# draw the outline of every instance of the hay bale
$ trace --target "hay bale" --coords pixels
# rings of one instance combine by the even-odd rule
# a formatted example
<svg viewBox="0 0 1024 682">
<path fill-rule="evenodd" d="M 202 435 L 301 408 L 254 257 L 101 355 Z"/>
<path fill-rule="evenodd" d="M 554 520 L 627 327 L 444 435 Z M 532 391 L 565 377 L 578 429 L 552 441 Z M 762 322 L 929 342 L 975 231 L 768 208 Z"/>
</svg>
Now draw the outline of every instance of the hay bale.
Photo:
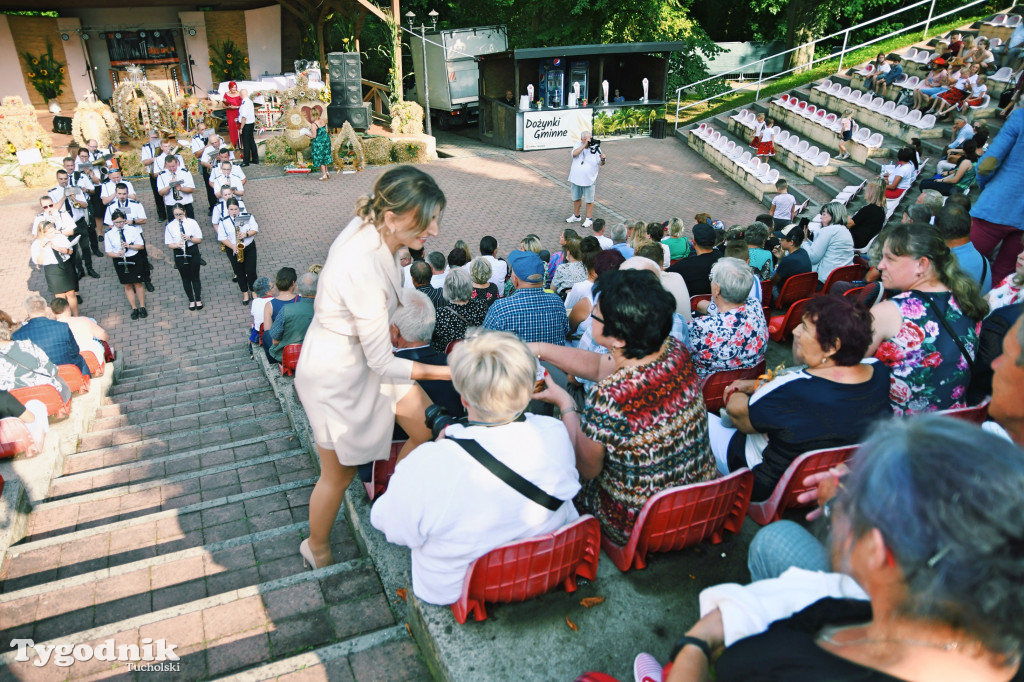
<svg viewBox="0 0 1024 682">
<path fill-rule="evenodd" d="M 55 167 L 46 161 L 23 166 L 20 168 L 23 181 L 28 188 L 43 188 L 48 189 L 54 186 L 55 182 Z"/>
<path fill-rule="evenodd" d="M 390 164 L 392 161 L 392 142 L 389 138 L 380 136 L 375 136 L 362 139 L 363 149 L 367 164 L 377 166 Z"/>
<path fill-rule="evenodd" d="M 277 136 L 264 139 L 264 152 L 260 162 L 282 165 L 286 165 L 296 160 L 296 151 L 289 145 L 284 136 Z"/>
<path fill-rule="evenodd" d="M 399 141 L 395 141 L 392 148 L 393 158 L 398 163 L 420 163 L 426 161 L 427 149 L 426 143 L 416 140 L 403 140 Z"/>
</svg>

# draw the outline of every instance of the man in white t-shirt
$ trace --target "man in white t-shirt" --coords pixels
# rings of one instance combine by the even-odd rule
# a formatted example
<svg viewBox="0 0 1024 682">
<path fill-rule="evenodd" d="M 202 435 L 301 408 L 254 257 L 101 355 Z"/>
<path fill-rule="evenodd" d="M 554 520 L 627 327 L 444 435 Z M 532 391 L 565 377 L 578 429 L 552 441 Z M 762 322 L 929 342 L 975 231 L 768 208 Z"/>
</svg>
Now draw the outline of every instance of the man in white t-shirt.
<svg viewBox="0 0 1024 682">
<path fill-rule="evenodd" d="M 498 248 L 498 244 L 495 238 L 488 235 L 481 239 L 480 244 L 480 249 L 481 257 L 487 260 L 491 266 L 492 274 L 489 281 L 495 284 L 501 297 L 505 292 L 505 282 L 508 271 L 506 262 L 497 258 Z"/>
<path fill-rule="evenodd" d="M 773 223 L 773 230 L 780 230 L 795 221 L 796 209 L 796 200 L 794 196 L 788 192 L 788 182 L 783 179 L 779 179 L 775 184 L 777 194 L 772 200 L 771 207 Z"/>
<path fill-rule="evenodd" d="M 600 218 L 593 221 L 592 225 L 593 235 L 598 241 L 603 251 L 613 248 L 614 243 L 610 237 L 605 236 L 605 229 L 606 221 Z"/>
<path fill-rule="evenodd" d="M 592 216 L 596 182 L 600 167 L 606 163 L 606 156 L 601 152 L 600 144 L 593 142 L 592 134 L 588 131 L 584 131 L 581 136 L 580 145 L 572 150 L 572 162 L 568 179 L 571 185 L 573 204 L 573 214 L 566 219 L 567 223 L 579 222 L 581 218 L 581 204 L 586 202 L 586 218 L 583 222 L 583 227 L 590 227 L 593 223 Z"/>
</svg>

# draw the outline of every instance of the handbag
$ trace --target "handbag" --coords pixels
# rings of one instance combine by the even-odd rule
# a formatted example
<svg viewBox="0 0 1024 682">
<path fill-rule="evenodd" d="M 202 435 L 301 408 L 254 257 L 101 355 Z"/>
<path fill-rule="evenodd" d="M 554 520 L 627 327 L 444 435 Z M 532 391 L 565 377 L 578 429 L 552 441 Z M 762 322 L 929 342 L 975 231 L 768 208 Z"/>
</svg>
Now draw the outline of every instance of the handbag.
<svg viewBox="0 0 1024 682">
<path fill-rule="evenodd" d="M 553 512 L 560 508 L 566 502 L 550 495 L 497 459 L 476 441 L 472 439 L 466 439 L 448 438 L 465 450 L 469 455 L 486 468 L 493 474 L 522 495 Z"/>
</svg>

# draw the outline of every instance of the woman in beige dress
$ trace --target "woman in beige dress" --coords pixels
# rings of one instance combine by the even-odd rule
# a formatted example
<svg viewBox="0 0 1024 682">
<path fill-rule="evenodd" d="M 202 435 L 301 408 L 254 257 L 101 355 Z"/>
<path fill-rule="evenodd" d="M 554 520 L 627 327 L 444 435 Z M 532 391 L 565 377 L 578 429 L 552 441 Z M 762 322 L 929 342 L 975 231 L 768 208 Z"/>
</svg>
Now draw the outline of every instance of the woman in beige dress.
<svg viewBox="0 0 1024 682">
<path fill-rule="evenodd" d="M 386 458 L 395 421 L 410 435 L 400 457 L 431 437 L 423 413 L 431 401 L 415 381 L 451 379 L 448 367 L 426 365 L 393 356 L 388 322 L 401 301 L 402 281 L 395 253 L 401 246 L 422 250 L 427 239 L 439 233 L 438 221 L 446 199 L 432 177 L 411 166 L 401 166 L 385 172 L 376 183 L 373 195 L 357 200 L 356 216 L 333 242 L 320 275 L 313 320 L 307 332 L 295 374 L 295 387 L 310 422 L 321 462 L 321 475 L 309 499 L 310 537 L 300 545 L 300 554 L 314 569 L 333 564 L 329 536 L 344 495 L 359 465 Z"/>
</svg>

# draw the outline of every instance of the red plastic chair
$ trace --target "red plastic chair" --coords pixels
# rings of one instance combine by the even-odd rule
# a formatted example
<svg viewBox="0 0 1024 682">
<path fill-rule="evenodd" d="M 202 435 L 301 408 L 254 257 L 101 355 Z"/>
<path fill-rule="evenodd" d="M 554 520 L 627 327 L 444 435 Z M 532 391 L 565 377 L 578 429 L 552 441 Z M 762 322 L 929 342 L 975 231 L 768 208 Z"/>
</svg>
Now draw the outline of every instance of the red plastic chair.
<svg viewBox="0 0 1024 682">
<path fill-rule="evenodd" d="M 829 275 L 822 289 L 822 294 L 827 294 L 835 283 L 840 282 L 852 282 L 861 279 L 864 274 L 864 270 L 862 266 L 857 263 L 852 265 L 844 266 L 834 269 Z"/>
<path fill-rule="evenodd" d="M 618 546 L 603 534 L 601 544 L 604 551 L 620 571 L 646 568 L 646 554 L 670 552 L 701 543 L 709 538 L 712 544 L 721 543 L 724 529 L 738 534 L 746 515 L 753 486 L 753 476 L 749 469 L 743 468 L 724 477 L 711 481 L 666 489 L 650 497 L 644 505 L 625 546 Z"/>
<path fill-rule="evenodd" d="M 697 315 L 697 304 L 702 301 L 706 301 L 710 302 L 712 298 L 710 294 L 704 294 L 702 295 L 694 295 L 690 297 L 690 302 L 691 310 L 694 315 Z"/>
<path fill-rule="evenodd" d="M 112 362 L 116 359 L 116 354 L 110 346 L 106 341 L 100 341 L 100 343 L 104 348 L 105 362 Z"/>
<path fill-rule="evenodd" d="M 446 355 L 450 354 L 458 343 L 464 339 L 454 339 L 447 344 L 445 350 Z"/>
<path fill-rule="evenodd" d="M 865 287 L 855 287 L 848 290 L 842 294 L 845 297 L 856 297 L 860 295 L 865 289 Z"/>
<path fill-rule="evenodd" d="M 797 501 L 797 496 L 811 488 L 803 484 L 807 476 L 826 471 L 830 468 L 848 460 L 856 450 L 858 445 L 810 451 L 797 458 L 790 464 L 777 484 L 771 496 L 763 502 L 751 502 L 747 513 L 758 525 L 764 525 L 780 519 L 783 511 L 790 508 L 805 506 Z"/>
<path fill-rule="evenodd" d="M 786 309 L 796 301 L 812 296 L 816 290 L 818 282 L 818 278 L 816 273 L 812 272 L 795 275 L 785 280 L 779 294 L 778 298 L 773 306 L 777 309 Z"/>
<path fill-rule="evenodd" d="M 281 372 L 282 376 L 286 376 L 293 375 L 300 355 L 302 344 L 289 344 L 285 346 L 282 353 Z"/>
<path fill-rule="evenodd" d="M 406 442 L 405 440 L 392 441 L 389 458 L 386 460 L 377 460 L 373 462 L 371 478 L 370 481 L 364 481 L 364 486 L 366 490 L 368 498 L 372 501 L 384 493 L 387 489 L 388 483 L 390 478 L 393 474 L 397 463 L 397 458 L 400 451 Z"/>
<path fill-rule="evenodd" d="M 0 419 L 0 458 L 9 458 L 24 452 L 29 458 L 39 453 L 39 448 L 25 423 L 20 418 L 14 417 Z"/>
<path fill-rule="evenodd" d="M 773 316 L 769 322 L 769 337 L 776 342 L 783 342 L 791 337 L 794 329 L 801 323 L 804 309 L 811 298 L 805 298 L 794 303 L 789 308 L 785 315 Z"/>
<path fill-rule="evenodd" d="M 765 373 L 767 360 L 763 360 L 752 368 L 743 368 L 712 373 L 705 378 L 702 390 L 707 411 L 717 414 L 724 405 L 723 396 L 724 389 L 733 381 L 745 379 L 755 379 Z"/>
<path fill-rule="evenodd" d="M 773 282 L 769 279 L 767 280 L 761 280 L 762 299 L 762 303 L 768 305 L 771 301 L 773 290 Z"/>
<path fill-rule="evenodd" d="M 104 372 L 105 367 L 101 364 L 93 351 L 84 350 L 79 352 L 85 361 L 93 377 L 102 376 Z"/>
<path fill-rule="evenodd" d="M 84 375 L 76 365 L 66 364 L 58 365 L 58 374 L 65 382 L 73 393 L 78 393 L 80 394 L 88 392 L 90 384 L 90 377 Z"/>
<path fill-rule="evenodd" d="M 938 414 L 952 417 L 980 425 L 986 421 L 988 417 L 988 407 L 991 399 L 987 398 L 979 405 L 960 408 L 953 408 L 937 412 Z"/>
<path fill-rule="evenodd" d="M 69 415 L 71 407 L 70 399 L 66 402 L 62 399 L 59 391 L 50 384 L 12 389 L 10 393 L 24 405 L 31 400 L 39 400 L 46 405 L 48 416 L 62 418 Z"/>
<path fill-rule="evenodd" d="M 473 562 L 467 570 L 460 599 L 450 606 L 455 618 L 460 624 L 465 623 L 471 611 L 477 621 L 486 620 L 485 602 L 519 602 L 541 595 L 561 584 L 568 593 L 577 590 L 577 577 L 595 580 L 599 560 L 601 536 L 599 523 L 592 515 L 585 515 L 550 534 L 519 540 L 494 549 Z"/>
</svg>

